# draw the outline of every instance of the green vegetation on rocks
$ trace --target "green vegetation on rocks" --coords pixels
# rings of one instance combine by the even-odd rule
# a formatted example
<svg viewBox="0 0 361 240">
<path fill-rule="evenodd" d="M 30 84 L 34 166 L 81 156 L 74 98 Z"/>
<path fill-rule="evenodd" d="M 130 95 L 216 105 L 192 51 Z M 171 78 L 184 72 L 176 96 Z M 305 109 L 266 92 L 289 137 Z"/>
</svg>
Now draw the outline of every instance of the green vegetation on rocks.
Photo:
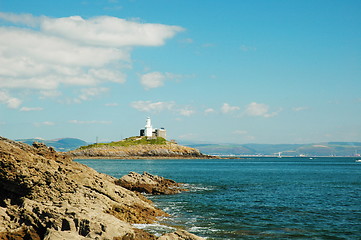
<svg viewBox="0 0 361 240">
<path fill-rule="evenodd" d="M 85 146 L 80 147 L 79 150 L 82 150 L 91 148 L 104 147 L 108 146 L 113 147 L 126 147 L 138 145 L 163 145 L 167 144 L 167 140 L 161 137 L 154 138 L 140 137 L 130 137 L 123 140 L 115 142 L 105 143 L 97 143 Z"/>
</svg>

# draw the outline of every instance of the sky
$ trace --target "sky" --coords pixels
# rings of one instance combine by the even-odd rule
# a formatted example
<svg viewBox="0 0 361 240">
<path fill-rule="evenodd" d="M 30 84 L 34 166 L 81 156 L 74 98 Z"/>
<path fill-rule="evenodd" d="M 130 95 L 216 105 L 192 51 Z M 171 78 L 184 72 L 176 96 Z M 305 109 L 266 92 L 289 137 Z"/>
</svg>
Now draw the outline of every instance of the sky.
<svg viewBox="0 0 361 240">
<path fill-rule="evenodd" d="M 210 0 L 206 1 L 178 0 L 0 0 L 0 135 L 11 139 L 34 138 L 52 139 L 68 137 L 79 138 L 88 142 L 101 141 L 117 141 L 127 137 L 139 135 L 139 130 L 145 126 L 146 117 L 151 117 L 154 128 L 166 127 L 168 139 L 174 139 L 180 142 L 229 143 L 243 144 L 248 143 L 314 143 L 336 141 L 361 142 L 361 0 Z"/>
</svg>

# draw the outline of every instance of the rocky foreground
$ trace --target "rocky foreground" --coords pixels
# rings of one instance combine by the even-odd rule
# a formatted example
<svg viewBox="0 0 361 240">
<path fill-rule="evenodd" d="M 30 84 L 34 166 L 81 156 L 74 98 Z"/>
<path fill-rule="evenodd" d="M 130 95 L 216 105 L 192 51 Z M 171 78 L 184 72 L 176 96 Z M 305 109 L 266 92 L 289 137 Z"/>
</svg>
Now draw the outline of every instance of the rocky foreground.
<svg viewBox="0 0 361 240">
<path fill-rule="evenodd" d="M 0 137 L 0 239 L 47 239 L 51 240 L 66 239 L 101 239 L 128 240 L 157 239 L 161 240 L 202 239 L 181 229 L 173 233 L 166 234 L 158 238 L 144 231 L 133 227 L 132 223 L 153 223 L 159 217 L 168 215 L 154 206 L 151 202 L 140 194 L 129 190 L 119 185 L 119 180 L 107 175 L 101 174 L 86 166 L 72 161 L 71 159 L 40 143 L 31 146 Z"/>
</svg>

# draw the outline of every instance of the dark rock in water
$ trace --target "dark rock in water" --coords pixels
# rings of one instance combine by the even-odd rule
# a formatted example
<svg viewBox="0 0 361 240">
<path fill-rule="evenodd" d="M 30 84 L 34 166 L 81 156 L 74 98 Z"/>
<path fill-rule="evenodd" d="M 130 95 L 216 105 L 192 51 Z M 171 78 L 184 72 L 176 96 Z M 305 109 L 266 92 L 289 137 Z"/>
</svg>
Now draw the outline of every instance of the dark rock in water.
<svg viewBox="0 0 361 240">
<path fill-rule="evenodd" d="M 35 240 L 42 239 L 50 240 L 71 239 L 145 239 L 157 239 L 156 237 L 142 230 L 133 228 L 132 223 L 150 223 L 156 221 L 158 217 L 167 215 L 164 212 L 154 207 L 152 203 L 139 194 L 130 191 L 114 183 L 117 179 L 98 172 L 84 165 L 74 162 L 69 158 L 61 154 L 41 143 L 35 143 L 31 146 L 0 137 L 0 240 L 31 239 Z"/>
<path fill-rule="evenodd" d="M 115 182 L 116 184 L 128 189 L 132 191 L 157 195 L 167 195 L 181 193 L 179 192 L 188 190 L 181 188 L 181 184 L 169 179 L 166 179 L 162 177 L 150 174 L 146 172 L 141 174 L 134 172 L 130 172 L 129 174 L 124 176 Z"/>
</svg>

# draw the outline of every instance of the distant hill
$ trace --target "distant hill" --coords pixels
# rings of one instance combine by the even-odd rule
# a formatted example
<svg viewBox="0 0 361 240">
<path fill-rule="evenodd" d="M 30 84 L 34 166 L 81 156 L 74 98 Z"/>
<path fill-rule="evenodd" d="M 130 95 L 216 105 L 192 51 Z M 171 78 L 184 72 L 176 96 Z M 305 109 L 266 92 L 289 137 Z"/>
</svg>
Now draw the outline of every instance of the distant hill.
<svg viewBox="0 0 361 240">
<path fill-rule="evenodd" d="M 179 142 L 184 146 L 198 149 L 202 153 L 208 155 L 276 155 L 280 152 L 282 156 L 355 156 L 361 154 L 361 142 L 331 142 L 307 144 L 223 144 L 205 143 L 183 142 Z M 53 146 L 55 150 L 63 152 L 71 151 L 77 149 L 82 146 L 86 146 L 89 144 L 81 139 L 73 138 L 62 138 L 51 140 L 46 140 L 36 138 L 32 139 L 21 139 L 15 140 L 32 145 L 33 142 L 42 142 L 49 146 Z"/>
<path fill-rule="evenodd" d="M 65 152 L 69 151 L 74 150 L 82 146 L 88 145 L 88 143 L 82 140 L 75 138 L 62 138 L 51 140 L 46 140 L 35 138 L 33 139 L 19 139 L 15 141 L 17 141 L 25 143 L 31 145 L 35 142 L 41 142 L 49 146 L 53 147 L 56 151 Z"/>
<path fill-rule="evenodd" d="M 199 149 L 202 153 L 212 155 L 278 155 L 280 152 L 282 156 L 360 156 L 361 150 L 361 142 L 333 142 L 310 144 L 199 144 L 193 143 L 193 144 L 189 142 L 183 145 Z"/>
</svg>

